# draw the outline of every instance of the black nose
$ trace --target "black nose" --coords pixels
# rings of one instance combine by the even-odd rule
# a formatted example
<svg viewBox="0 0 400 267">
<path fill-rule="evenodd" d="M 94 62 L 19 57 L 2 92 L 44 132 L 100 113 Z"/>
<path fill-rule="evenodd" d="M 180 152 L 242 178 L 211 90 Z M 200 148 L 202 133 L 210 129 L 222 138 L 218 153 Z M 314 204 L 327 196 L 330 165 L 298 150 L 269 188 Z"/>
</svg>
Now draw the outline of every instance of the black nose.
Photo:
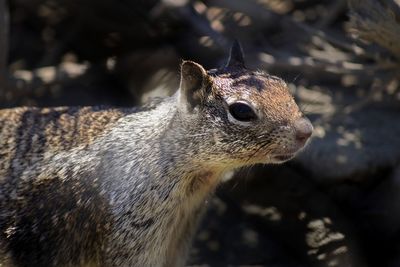
<svg viewBox="0 0 400 267">
<path fill-rule="evenodd" d="M 297 141 L 301 143 L 305 143 L 310 137 L 311 136 L 313 131 L 313 127 L 310 121 L 306 118 L 300 118 L 294 123 L 294 127 L 296 132 L 296 137 Z"/>
</svg>

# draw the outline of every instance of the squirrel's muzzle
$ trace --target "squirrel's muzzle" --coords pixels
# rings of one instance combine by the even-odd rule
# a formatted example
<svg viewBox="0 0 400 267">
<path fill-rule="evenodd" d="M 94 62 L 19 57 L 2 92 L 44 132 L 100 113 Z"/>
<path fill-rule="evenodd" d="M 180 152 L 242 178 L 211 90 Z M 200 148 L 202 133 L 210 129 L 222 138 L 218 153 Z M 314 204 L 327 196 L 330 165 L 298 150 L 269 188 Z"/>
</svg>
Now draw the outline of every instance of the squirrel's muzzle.
<svg viewBox="0 0 400 267">
<path fill-rule="evenodd" d="M 296 140 L 298 143 L 304 145 L 311 136 L 313 131 L 313 127 L 310 121 L 306 118 L 299 118 L 294 124 Z"/>
</svg>

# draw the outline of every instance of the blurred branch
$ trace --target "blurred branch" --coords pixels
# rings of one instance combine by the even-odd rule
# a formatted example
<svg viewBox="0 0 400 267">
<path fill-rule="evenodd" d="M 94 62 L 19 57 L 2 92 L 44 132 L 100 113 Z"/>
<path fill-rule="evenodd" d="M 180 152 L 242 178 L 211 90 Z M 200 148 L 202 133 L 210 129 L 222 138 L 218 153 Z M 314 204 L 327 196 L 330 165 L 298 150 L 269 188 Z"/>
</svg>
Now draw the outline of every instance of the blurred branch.
<svg viewBox="0 0 400 267">
<path fill-rule="evenodd" d="M 328 62 L 317 60 L 312 57 L 298 57 L 283 53 L 274 53 L 274 55 L 265 53 L 254 53 L 256 54 L 251 54 L 247 57 L 253 62 L 257 62 L 261 68 L 285 71 L 293 71 L 298 72 L 311 73 L 317 76 L 321 77 L 324 73 L 328 75 L 330 74 L 347 75 L 356 75 L 365 76 L 366 73 L 376 73 L 382 70 L 390 71 L 398 68 L 398 64 L 388 62 L 386 63 L 383 62 L 379 64 L 362 64 L 345 61 L 337 62 Z"/>
<path fill-rule="evenodd" d="M 375 56 L 369 51 L 351 42 L 351 39 L 343 35 L 334 34 L 327 29 L 321 30 L 301 22 L 295 20 L 291 17 L 287 15 L 281 15 L 269 10 L 254 0 L 239 1 L 221 0 L 206 0 L 207 5 L 211 5 L 230 9 L 230 10 L 244 13 L 252 18 L 263 22 L 266 26 L 269 25 L 274 28 L 280 23 L 288 29 L 292 29 L 295 28 L 311 36 L 315 35 L 339 48 L 350 52 L 356 55 L 370 59 L 375 59 Z M 343 7 L 343 0 L 333 3 L 334 12 L 339 12 Z M 322 24 L 330 23 L 330 20 L 335 19 L 332 17 L 327 19 L 327 21 L 321 21 Z"/>
<path fill-rule="evenodd" d="M 324 16 L 317 24 L 317 28 L 324 28 L 328 26 L 334 22 L 343 12 L 346 9 L 347 5 L 347 0 L 338 0 L 336 1 L 332 1 L 328 7 L 327 9 L 330 11 L 327 15 L 328 16 Z"/>
<path fill-rule="evenodd" d="M 230 43 L 223 35 L 216 31 L 211 27 L 210 23 L 207 19 L 202 17 L 193 7 L 192 5 L 187 5 L 178 8 L 179 13 L 183 18 L 185 20 L 200 34 L 205 35 L 203 36 L 208 36 L 223 50 L 229 47 Z"/>
<path fill-rule="evenodd" d="M 48 49 L 48 51 L 37 65 L 39 67 L 55 65 L 59 61 L 62 56 L 62 54 L 66 52 L 69 43 L 74 42 L 72 41 L 78 37 L 78 36 L 80 24 L 81 23 L 79 19 L 76 19 L 67 29 L 66 34 L 62 37 L 60 41 L 55 42 L 55 43 L 52 47 Z"/>
<path fill-rule="evenodd" d="M 204 2 L 209 6 L 215 6 L 228 9 L 232 11 L 246 14 L 254 19 L 263 23 L 264 28 L 275 28 L 277 24 L 284 17 L 272 11 L 267 9 L 261 5 L 257 2 L 252 0 L 241 1 L 223 0 L 205 0 Z"/>
<path fill-rule="evenodd" d="M 321 30 L 301 22 L 296 21 L 289 17 L 287 17 L 283 22 L 287 28 L 291 29 L 294 27 L 298 29 L 303 31 L 311 36 L 317 36 L 329 43 L 338 48 L 352 53 L 358 56 L 363 57 L 369 59 L 377 59 L 373 52 L 363 48 L 359 46 L 353 42 L 343 34 L 335 34 L 327 29 Z"/>
<path fill-rule="evenodd" d="M 385 1 L 386 6 L 387 4 L 388 9 L 392 11 L 395 15 L 398 22 L 400 19 L 400 0 L 393 0 L 391 1 Z"/>
<path fill-rule="evenodd" d="M 9 13 L 8 9 L 7 0 L 0 0 L 0 56 L 0 95 L 2 90 L 4 93 L 4 91 L 7 86 L 7 72 L 8 52 L 8 44 L 9 40 L 8 36 L 9 32 Z"/>
<path fill-rule="evenodd" d="M 32 70 L 18 70 L 13 73 L 7 73 L 8 85 L 6 99 L 0 98 L 0 104 L 3 104 L 2 101 L 8 102 L 5 105 L 22 98 L 29 98 L 34 97 L 36 92 L 41 90 L 44 88 L 48 88 L 54 85 L 64 84 L 85 74 L 90 66 L 87 64 L 67 63 L 63 63 L 57 66 L 42 67 Z"/>
<path fill-rule="evenodd" d="M 398 59 L 400 59 L 400 25 L 397 21 L 395 12 L 387 6 L 383 6 L 383 4 L 376 0 L 348 0 L 350 11 L 350 21 L 348 25 L 348 30 L 350 33 L 358 38 L 374 43 L 388 50 L 394 56 Z M 396 7 L 400 8 L 398 3 L 393 0 L 387 0 L 390 4 L 391 7 Z"/>
</svg>

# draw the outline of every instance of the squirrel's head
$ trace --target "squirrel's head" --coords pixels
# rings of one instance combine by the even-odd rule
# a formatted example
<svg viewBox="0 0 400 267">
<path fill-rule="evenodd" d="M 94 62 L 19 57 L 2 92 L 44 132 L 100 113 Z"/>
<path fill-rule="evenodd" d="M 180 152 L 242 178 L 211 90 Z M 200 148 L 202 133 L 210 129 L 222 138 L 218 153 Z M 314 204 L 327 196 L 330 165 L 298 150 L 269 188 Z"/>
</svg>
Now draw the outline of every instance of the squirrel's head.
<svg viewBox="0 0 400 267">
<path fill-rule="evenodd" d="M 205 156 L 204 160 L 210 160 L 217 164 L 242 166 L 258 163 L 280 163 L 290 159 L 305 146 L 313 131 L 312 123 L 302 114 L 289 91 L 285 82 L 280 78 L 258 71 L 250 71 L 244 66 L 243 55 L 239 43 L 235 42 L 232 48 L 228 62 L 224 68 L 206 71 L 201 65 L 190 61 L 183 61 L 181 68 L 181 81 L 179 95 L 180 113 L 193 129 L 201 132 L 191 133 L 201 138 L 204 146 L 204 151 L 200 148 L 199 154 Z"/>
</svg>

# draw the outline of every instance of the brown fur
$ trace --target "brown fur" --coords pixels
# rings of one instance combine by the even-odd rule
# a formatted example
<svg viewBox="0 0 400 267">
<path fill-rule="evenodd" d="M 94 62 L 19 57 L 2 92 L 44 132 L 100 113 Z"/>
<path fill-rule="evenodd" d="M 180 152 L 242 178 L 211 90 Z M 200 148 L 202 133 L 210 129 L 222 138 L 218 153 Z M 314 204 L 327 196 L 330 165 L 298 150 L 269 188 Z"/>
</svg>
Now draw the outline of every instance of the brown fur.
<svg viewBox="0 0 400 267">
<path fill-rule="evenodd" d="M 16 148 L 20 146 L 28 145 L 28 142 L 32 142 L 31 146 L 38 145 L 43 146 L 47 149 L 52 151 L 67 150 L 80 145 L 89 145 L 100 135 L 115 123 L 118 119 L 127 114 L 128 110 L 96 107 L 85 107 L 81 108 L 75 107 L 66 107 L 42 108 L 44 109 L 23 107 L 23 108 L 0 110 L 0 123 L 1 135 L 5 137 L 0 142 L 0 147 L 6 149 L 10 147 Z M 37 140 L 41 138 L 39 135 L 36 139 L 32 133 L 42 133 L 45 140 Z M 29 152 L 30 146 L 26 152 Z"/>
<path fill-rule="evenodd" d="M 232 55 L 227 67 L 206 72 L 198 63 L 185 61 L 182 65 L 181 84 L 177 94 L 138 110 L 94 107 L 76 108 L 21 108 L 0 110 L 0 267 L 101 266 L 147 266 L 162 267 L 183 266 L 196 225 L 205 209 L 205 201 L 219 183 L 224 172 L 257 163 L 279 163 L 289 159 L 303 148 L 309 136 L 300 140 L 297 134 L 302 131 L 311 134 L 312 126 L 302 115 L 282 80 L 264 73 L 251 71 L 245 68 L 241 55 Z M 255 121 L 240 121 L 233 118 L 228 106 L 245 100 L 257 116 Z"/>
</svg>

